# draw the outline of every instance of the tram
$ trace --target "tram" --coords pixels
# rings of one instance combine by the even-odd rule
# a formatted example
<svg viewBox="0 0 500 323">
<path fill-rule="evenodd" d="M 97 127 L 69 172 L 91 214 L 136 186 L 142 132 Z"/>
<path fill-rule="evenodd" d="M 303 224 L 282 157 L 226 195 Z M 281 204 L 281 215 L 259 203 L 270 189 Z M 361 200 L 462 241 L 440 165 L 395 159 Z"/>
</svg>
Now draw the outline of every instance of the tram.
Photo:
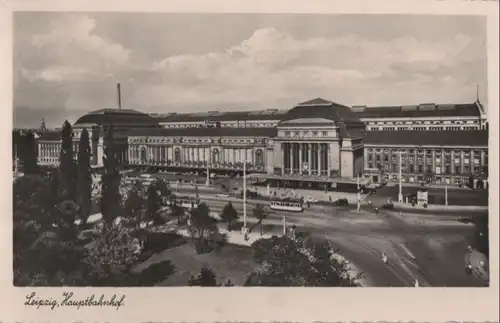
<svg viewBox="0 0 500 323">
<path fill-rule="evenodd" d="M 185 196 L 187 197 L 175 197 L 173 200 L 169 201 L 168 205 L 171 206 L 173 201 L 174 203 L 175 201 L 175 205 L 177 205 L 183 208 L 190 209 L 197 208 L 200 203 L 199 200 L 196 199 L 191 197 Z"/>
<path fill-rule="evenodd" d="M 301 212 L 305 209 L 303 209 L 303 204 L 301 200 L 293 199 L 272 199 L 270 202 L 270 209 L 278 211 L 300 212 Z"/>
</svg>

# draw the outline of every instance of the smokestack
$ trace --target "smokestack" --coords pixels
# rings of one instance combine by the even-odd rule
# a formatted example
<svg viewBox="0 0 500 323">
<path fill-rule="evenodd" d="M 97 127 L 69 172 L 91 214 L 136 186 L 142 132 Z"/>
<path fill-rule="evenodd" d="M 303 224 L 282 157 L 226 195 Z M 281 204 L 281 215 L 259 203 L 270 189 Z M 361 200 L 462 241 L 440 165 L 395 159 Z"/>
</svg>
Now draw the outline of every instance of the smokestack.
<svg viewBox="0 0 500 323">
<path fill-rule="evenodd" d="M 117 83 L 117 88 L 118 104 L 118 109 L 121 109 L 121 88 L 120 83 Z"/>
</svg>

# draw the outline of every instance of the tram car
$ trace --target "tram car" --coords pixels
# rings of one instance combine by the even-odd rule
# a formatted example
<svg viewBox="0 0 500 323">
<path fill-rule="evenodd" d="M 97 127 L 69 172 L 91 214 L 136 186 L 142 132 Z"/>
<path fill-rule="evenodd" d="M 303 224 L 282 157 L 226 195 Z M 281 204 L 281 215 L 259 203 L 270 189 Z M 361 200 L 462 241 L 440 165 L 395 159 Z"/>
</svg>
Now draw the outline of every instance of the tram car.
<svg viewBox="0 0 500 323">
<path fill-rule="evenodd" d="M 296 212 L 301 212 L 304 210 L 302 201 L 298 199 L 285 198 L 283 199 L 272 199 L 270 202 L 270 209 L 273 210 L 279 211 Z"/>
<path fill-rule="evenodd" d="M 170 206 L 174 203 L 179 206 L 183 208 L 190 209 L 197 208 L 200 203 L 199 200 L 195 199 L 196 198 L 189 197 L 185 196 L 187 197 L 176 197 L 167 204 Z"/>
</svg>

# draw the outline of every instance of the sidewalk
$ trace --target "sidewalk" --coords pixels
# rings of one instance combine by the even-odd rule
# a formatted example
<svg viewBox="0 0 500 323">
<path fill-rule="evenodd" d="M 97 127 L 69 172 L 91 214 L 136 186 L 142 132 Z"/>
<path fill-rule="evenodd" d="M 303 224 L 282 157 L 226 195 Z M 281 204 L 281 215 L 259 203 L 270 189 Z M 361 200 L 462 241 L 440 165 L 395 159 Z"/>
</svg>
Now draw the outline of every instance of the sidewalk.
<svg viewBox="0 0 500 323">
<path fill-rule="evenodd" d="M 404 203 L 400 203 L 396 202 L 394 205 L 394 210 L 401 210 L 405 211 L 409 210 L 430 212 L 435 211 L 469 211 L 473 212 L 488 211 L 488 206 L 471 206 L 451 205 L 445 206 L 447 205 L 438 205 L 430 204 L 425 208 L 421 206 L 413 206 L 410 204 Z"/>
</svg>

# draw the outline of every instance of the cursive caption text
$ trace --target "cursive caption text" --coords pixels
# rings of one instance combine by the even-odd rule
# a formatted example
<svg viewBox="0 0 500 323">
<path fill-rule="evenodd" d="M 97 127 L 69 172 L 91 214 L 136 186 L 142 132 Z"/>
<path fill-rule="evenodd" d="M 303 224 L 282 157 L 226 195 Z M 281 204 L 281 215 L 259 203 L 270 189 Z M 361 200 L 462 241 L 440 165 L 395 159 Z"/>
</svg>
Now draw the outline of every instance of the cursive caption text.
<svg viewBox="0 0 500 323">
<path fill-rule="evenodd" d="M 113 307 L 117 310 L 124 306 L 125 295 L 119 295 L 115 294 L 108 296 L 102 294 L 97 296 L 93 294 L 80 299 L 75 296 L 73 292 L 66 292 L 62 293 L 61 298 L 57 298 L 49 297 L 45 298 L 37 296 L 36 291 L 26 295 L 26 300 L 24 304 L 26 306 L 31 306 L 37 309 L 44 308 L 49 308 L 53 310 L 60 307 L 72 307 L 77 309 L 77 310 L 83 307 Z"/>
</svg>

